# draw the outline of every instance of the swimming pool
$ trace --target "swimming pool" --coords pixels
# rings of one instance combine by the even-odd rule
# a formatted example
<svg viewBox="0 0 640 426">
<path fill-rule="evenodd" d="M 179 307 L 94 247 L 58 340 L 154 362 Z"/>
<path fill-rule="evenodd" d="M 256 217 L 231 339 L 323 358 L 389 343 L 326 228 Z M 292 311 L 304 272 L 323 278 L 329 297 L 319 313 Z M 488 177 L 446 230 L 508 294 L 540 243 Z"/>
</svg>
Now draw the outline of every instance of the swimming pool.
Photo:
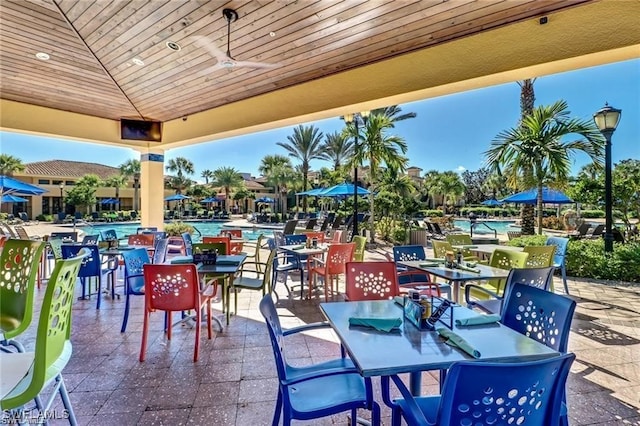
<svg viewBox="0 0 640 426">
<path fill-rule="evenodd" d="M 141 226 L 139 223 L 127 223 L 123 224 L 109 223 L 103 223 L 80 227 L 78 228 L 86 234 L 98 234 L 103 230 L 114 229 L 120 239 L 128 235 L 136 233 L 137 228 Z M 200 222 L 185 222 L 196 229 L 192 236 L 194 242 L 201 242 L 201 235 L 213 236 L 218 235 L 223 228 L 225 228 L 225 223 L 204 221 Z M 273 236 L 271 229 L 261 229 L 257 227 L 252 228 L 242 228 L 244 238 L 248 240 L 257 240 L 260 234 L 264 234 L 268 238 Z"/>
<path fill-rule="evenodd" d="M 496 230 L 500 234 L 506 234 L 507 231 L 519 231 L 520 227 L 515 225 L 515 221 L 485 221 L 479 220 L 475 223 L 486 223 L 490 227 Z M 469 220 L 454 220 L 454 226 L 461 229 L 465 232 L 470 232 L 470 224 Z M 476 225 L 474 228 L 474 234 L 488 234 L 493 235 L 493 231 L 492 231 L 483 225 Z"/>
</svg>

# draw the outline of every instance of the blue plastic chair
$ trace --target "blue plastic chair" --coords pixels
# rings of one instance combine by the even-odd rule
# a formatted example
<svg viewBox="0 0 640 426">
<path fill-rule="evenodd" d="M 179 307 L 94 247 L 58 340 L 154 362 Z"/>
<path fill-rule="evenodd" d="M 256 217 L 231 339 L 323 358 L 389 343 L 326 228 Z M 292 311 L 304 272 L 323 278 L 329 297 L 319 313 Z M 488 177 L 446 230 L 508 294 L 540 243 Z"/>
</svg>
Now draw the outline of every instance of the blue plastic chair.
<svg viewBox="0 0 640 426">
<path fill-rule="evenodd" d="M 144 248 L 140 248 L 123 252 L 123 256 L 125 273 L 124 277 L 125 297 L 125 307 L 124 316 L 121 328 L 121 333 L 125 333 L 130 309 L 130 295 L 144 295 L 144 282 L 143 265 L 151 263 L 148 255 L 148 251 Z"/>
<path fill-rule="evenodd" d="M 476 307 L 488 313 L 501 313 L 504 300 L 506 296 L 514 284 L 519 283 L 535 287 L 544 290 L 549 290 L 553 279 L 553 275 L 554 267 L 545 267 L 543 268 L 527 268 L 523 269 L 517 268 L 511 269 L 505 283 L 504 295 L 502 296 L 483 287 L 472 284 L 465 284 L 465 300 L 468 308 L 472 308 Z M 471 300 L 471 290 L 489 295 L 490 299 Z"/>
<path fill-rule="evenodd" d="M 395 375 L 390 377 L 402 394 L 403 398 L 389 401 L 389 376 L 382 377 L 383 398 L 392 405 L 392 425 L 400 425 L 403 417 L 409 425 L 485 425 L 500 424 L 557 425 L 560 421 L 562 397 L 570 366 L 575 358 L 575 354 L 567 354 L 547 359 L 527 362 L 503 363 L 487 363 L 475 361 L 467 361 L 455 363 L 449 369 L 440 396 L 413 397 L 400 378 Z"/>
<path fill-rule="evenodd" d="M 109 241 L 116 240 L 118 239 L 117 232 L 113 229 L 107 229 L 109 230 L 100 231 L 101 239 L 104 241 Z"/>
<path fill-rule="evenodd" d="M 426 258 L 424 247 L 419 245 L 407 245 L 405 246 L 394 246 L 393 249 L 394 262 L 402 261 L 425 260 Z M 398 271 L 399 275 L 398 279 L 399 285 L 408 284 L 412 282 L 427 282 L 429 279 L 426 274 L 408 273 L 412 270 L 409 268 L 399 266 Z"/>
<path fill-rule="evenodd" d="M 282 413 L 284 426 L 291 424 L 291 420 L 309 420 L 332 415 L 350 410 L 352 425 L 356 422 L 357 408 L 372 410 L 372 425 L 380 425 L 380 408 L 373 398 L 371 380 L 360 375 L 350 359 L 340 358 L 317 364 L 300 367 L 293 367 L 287 363 L 285 355 L 285 337 L 303 331 L 329 327 L 328 323 L 314 323 L 283 331 L 271 295 L 267 294 L 260 302 L 260 310 L 266 321 L 267 326 L 275 358 L 279 382 L 278 395 L 272 425 L 278 425 Z"/>
<path fill-rule="evenodd" d="M 81 244 L 86 245 L 92 244 L 94 245 L 98 244 L 99 236 L 100 238 L 99 234 L 94 234 L 96 235 L 86 235 L 84 236 Z"/>
<path fill-rule="evenodd" d="M 554 254 L 553 265 L 556 269 L 560 268 L 564 287 L 565 294 L 569 295 L 569 292 L 566 277 L 566 254 L 568 246 L 569 240 L 568 238 L 558 237 L 548 237 L 546 241 L 546 245 L 552 245 L 556 246 L 556 250 Z"/>
<path fill-rule="evenodd" d="M 61 245 L 62 259 L 68 259 L 79 256 L 82 249 L 87 249 L 89 254 L 83 257 L 78 275 L 80 279 L 82 287 L 82 295 L 79 299 L 81 300 L 90 298 L 91 294 L 91 290 L 90 286 L 91 282 L 95 280 L 97 290 L 95 294 L 97 295 L 96 309 L 100 309 L 102 288 L 102 277 L 109 274 L 113 273 L 113 269 L 108 267 L 109 265 L 103 269 L 101 259 L 97 245 Z M 87 284 L 89 284 L 89 289 L 87 294 Z"/>
<path fill-rule="evenodd" d="M 155 241 L 153 257 L 151 262 L 154 264 L 164 263 L 166 260 L 169 242 L 169 238 L 160 238 Z"/>
<path fill-rule="evenodd" d="M 191 234 L 187 232 L 181 234 L 184 243 L 185 255 L 190 256 L 194 255 L 193 254 L 193 244 Z"/>
<path fill-rule="evenodd" d="M 504 325 L 514 330 L 546 345 L 562 353 L 567 351 L 571 322 L 576 306 L 576 302 L 566 297 L 528 285 L 518 283 L 512 285 L 505 299 L 501 321 Z M 566 402 L 564 393 L 562 394 L 561 425 L 568 425 Z"/>
</svg>

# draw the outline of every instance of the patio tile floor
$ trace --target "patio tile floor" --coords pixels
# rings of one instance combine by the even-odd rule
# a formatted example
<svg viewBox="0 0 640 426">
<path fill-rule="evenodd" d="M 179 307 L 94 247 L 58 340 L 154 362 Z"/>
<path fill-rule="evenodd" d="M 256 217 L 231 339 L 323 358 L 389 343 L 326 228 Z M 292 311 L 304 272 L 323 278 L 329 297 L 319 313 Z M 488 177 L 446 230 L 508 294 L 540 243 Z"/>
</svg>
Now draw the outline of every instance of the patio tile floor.
<svg viewBox="0 0 640 426">
<path fill-rule="evenodd" d="M 120 333 L 125 298 L 113 300 L 105 298 L 100 310 L 95 310 L 95 300 L 74 303 L 72 337 L 74 353 L 63 374 L 80 425 L 267 425 L 271 423 L 277 390 L 277 377 L 268 335 L 258 308 L 260 292 L 240 292 L 239 311 L 222 333 L 214 329 L 214 338 L 208 341 L 204 329 L 201 338 L 200 361 L 192 362 L 195 334 L 193 328 L 186 324 L 174 326 L 172 341 L 167 341 L 162 333 L 163 315 L 159 313 L 152 315 L 153 324 L 149 336 L 147 359 L 143 364 L 138 361 L 141 337 L 143 297 L 132 297 L 132 308 L 126 333 Z M 578 303 L 568 347 L 577 357 L 568 380 L 568 402 L 571 425 L 640 425 L 640 286 L 623 287 L 570 279 L 571 297 Z M 337 339 L 330 330 L 317 330 L 286 339 L 287 356 L 293 365 L 304 365 L 339 356 Z M 280 297 L 278 308 L 284 328 L 324 320 L 317 304 L 324 299 L 300 300 L 298 294 L 291 299 L 284 297 L 286 290 L 280 282 L 277 287 Z M 436 372 L 423 373 L 423 393 L 435 393 L 439 390 Z M 303 424 L 323 425 L 345 424 L 347 413 Z M 34 346 L 36 314 L 32 326 L 22 341 L 29 350 Z M 383 406 L 383 422 L 390 425 L 390 410 Z M 369 259 L 384 259 L 381 252 L 366 252 Z M 379 381 L 374 379 L 374 388 L 380 401 Z M 37 290 L 36 311 L 44 292 Z M 555 287 L 561 293 L 562 283 L 556 276 Z M 60 398 L 53 408 L 62 412 Z M 50 423 L 55 425 L 68 423 L 59 419 Z M 220 303 L 215 306 L 219 315 Z"/>
</svg>

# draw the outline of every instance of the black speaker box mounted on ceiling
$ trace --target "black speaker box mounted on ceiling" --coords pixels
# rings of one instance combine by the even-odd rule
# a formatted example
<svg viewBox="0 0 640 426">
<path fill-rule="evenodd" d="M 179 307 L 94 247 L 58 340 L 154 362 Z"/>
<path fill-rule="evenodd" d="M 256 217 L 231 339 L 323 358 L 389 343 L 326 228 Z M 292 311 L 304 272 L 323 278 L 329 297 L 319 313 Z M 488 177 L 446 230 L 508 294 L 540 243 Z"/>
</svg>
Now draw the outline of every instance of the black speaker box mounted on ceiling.
<svg viewBox="0 0 640 426">
<path fill-rule="evenodd" d="M 146 120 L 142 120 L 120 119 L 121 129 L 121 139 L 146 141 L 157 142 L 161 142 L 162 138 L 162 123 L 158 121 Z"/>
</svg>

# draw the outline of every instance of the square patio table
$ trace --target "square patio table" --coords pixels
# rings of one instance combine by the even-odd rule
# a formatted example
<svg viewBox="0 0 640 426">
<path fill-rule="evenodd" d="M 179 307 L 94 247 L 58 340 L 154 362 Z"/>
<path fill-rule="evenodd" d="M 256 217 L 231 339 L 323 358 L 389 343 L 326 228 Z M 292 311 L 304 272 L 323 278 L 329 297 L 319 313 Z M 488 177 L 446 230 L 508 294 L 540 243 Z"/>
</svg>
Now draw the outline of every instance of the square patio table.
<svg viewBox="0 0 640 426">
<path fill-rule="evenodd" d="M 402 306 L 388 300 L 383 301 L 332 302 L 320 304 L 321 310 L 338 336 L 360 374 L 364 377 L 385 376 L 406 373 L 410 373 L 410 389 L 415 396 L 420 394 L 420 376 L 422 371 L 437 370 L 447 370 L 454 362 L 474 359 L 459 349 L 449 346 L 439 336 L 436 331 L 422 331 L 404 319 Z M 477 361 L 508 362 L 531 361 L 555 356 L 559 353 L 543 344 L 498 323 L 469 326 L 453 326 L 453 331 L 463 338 L 482 354 Z M 367 328 L 349 325 L 349 317 L 366 317 L 399 318 L 403 321 L 399 331 L 386 333 Z M 467 318 L 479 314 L 457 304 L 454 308 L 454 319 Z M 435 328 L 444 327 L 439 321 Z"/>
<path fill-rule="evenodd" d="M 508 246 L 504 245 L 494 244 L 476 244 L 472 245 L 453 245 L 452 247 L 457 249 L 461 249 L 463 248 L 469 250 L 477 255 L 483 259 L 489 259 L 493 252 L 497 249 L 519 252 L 523 252 L 523 247 Z"/>
<path fill-rule="evenodd" d="M 325 243 L 316 245 L 318 247 L 306 248 L 299 248 L 301 244 L 286 245 L 282 245 L 278 247 L 280 249 L 290 255 L 295 256 L 300 260 L 302 259 L 299 258 L 306 255 L 307 271 L 310 271 L 311 261 L 313 257 L 322 255 L 328 250 L 329 244 Z M 310 299 L 311 295 L 312 288 L 311 277 L 308 273 L 308 283 L 309 291 L 306 299 Z M 304 293 L 303 284 L 301 281 L 301 295 Z"/>
<path fill-rule="evenodd" d="M 422 264 L 429 264 L 429 261 L 424 260 L 420 261 L 397 261 L 398 264 L 426 272 L 437 277 L 442 278 L 450 282 L 453 287 L 453 298 L 455 302 L 459 302 L 459 291 L 462 284 L 468 281 L 473 281 L 491 279 L 503 279 L 508 277 L 509 270 L 491 267 L 486 265 L 478 264 L 474 267 L 479 273 L 472 272 L 461 269 L 457 269 L 447 268 L 442 265 L 436 266 L 419 266 Z"/>
</svg>

